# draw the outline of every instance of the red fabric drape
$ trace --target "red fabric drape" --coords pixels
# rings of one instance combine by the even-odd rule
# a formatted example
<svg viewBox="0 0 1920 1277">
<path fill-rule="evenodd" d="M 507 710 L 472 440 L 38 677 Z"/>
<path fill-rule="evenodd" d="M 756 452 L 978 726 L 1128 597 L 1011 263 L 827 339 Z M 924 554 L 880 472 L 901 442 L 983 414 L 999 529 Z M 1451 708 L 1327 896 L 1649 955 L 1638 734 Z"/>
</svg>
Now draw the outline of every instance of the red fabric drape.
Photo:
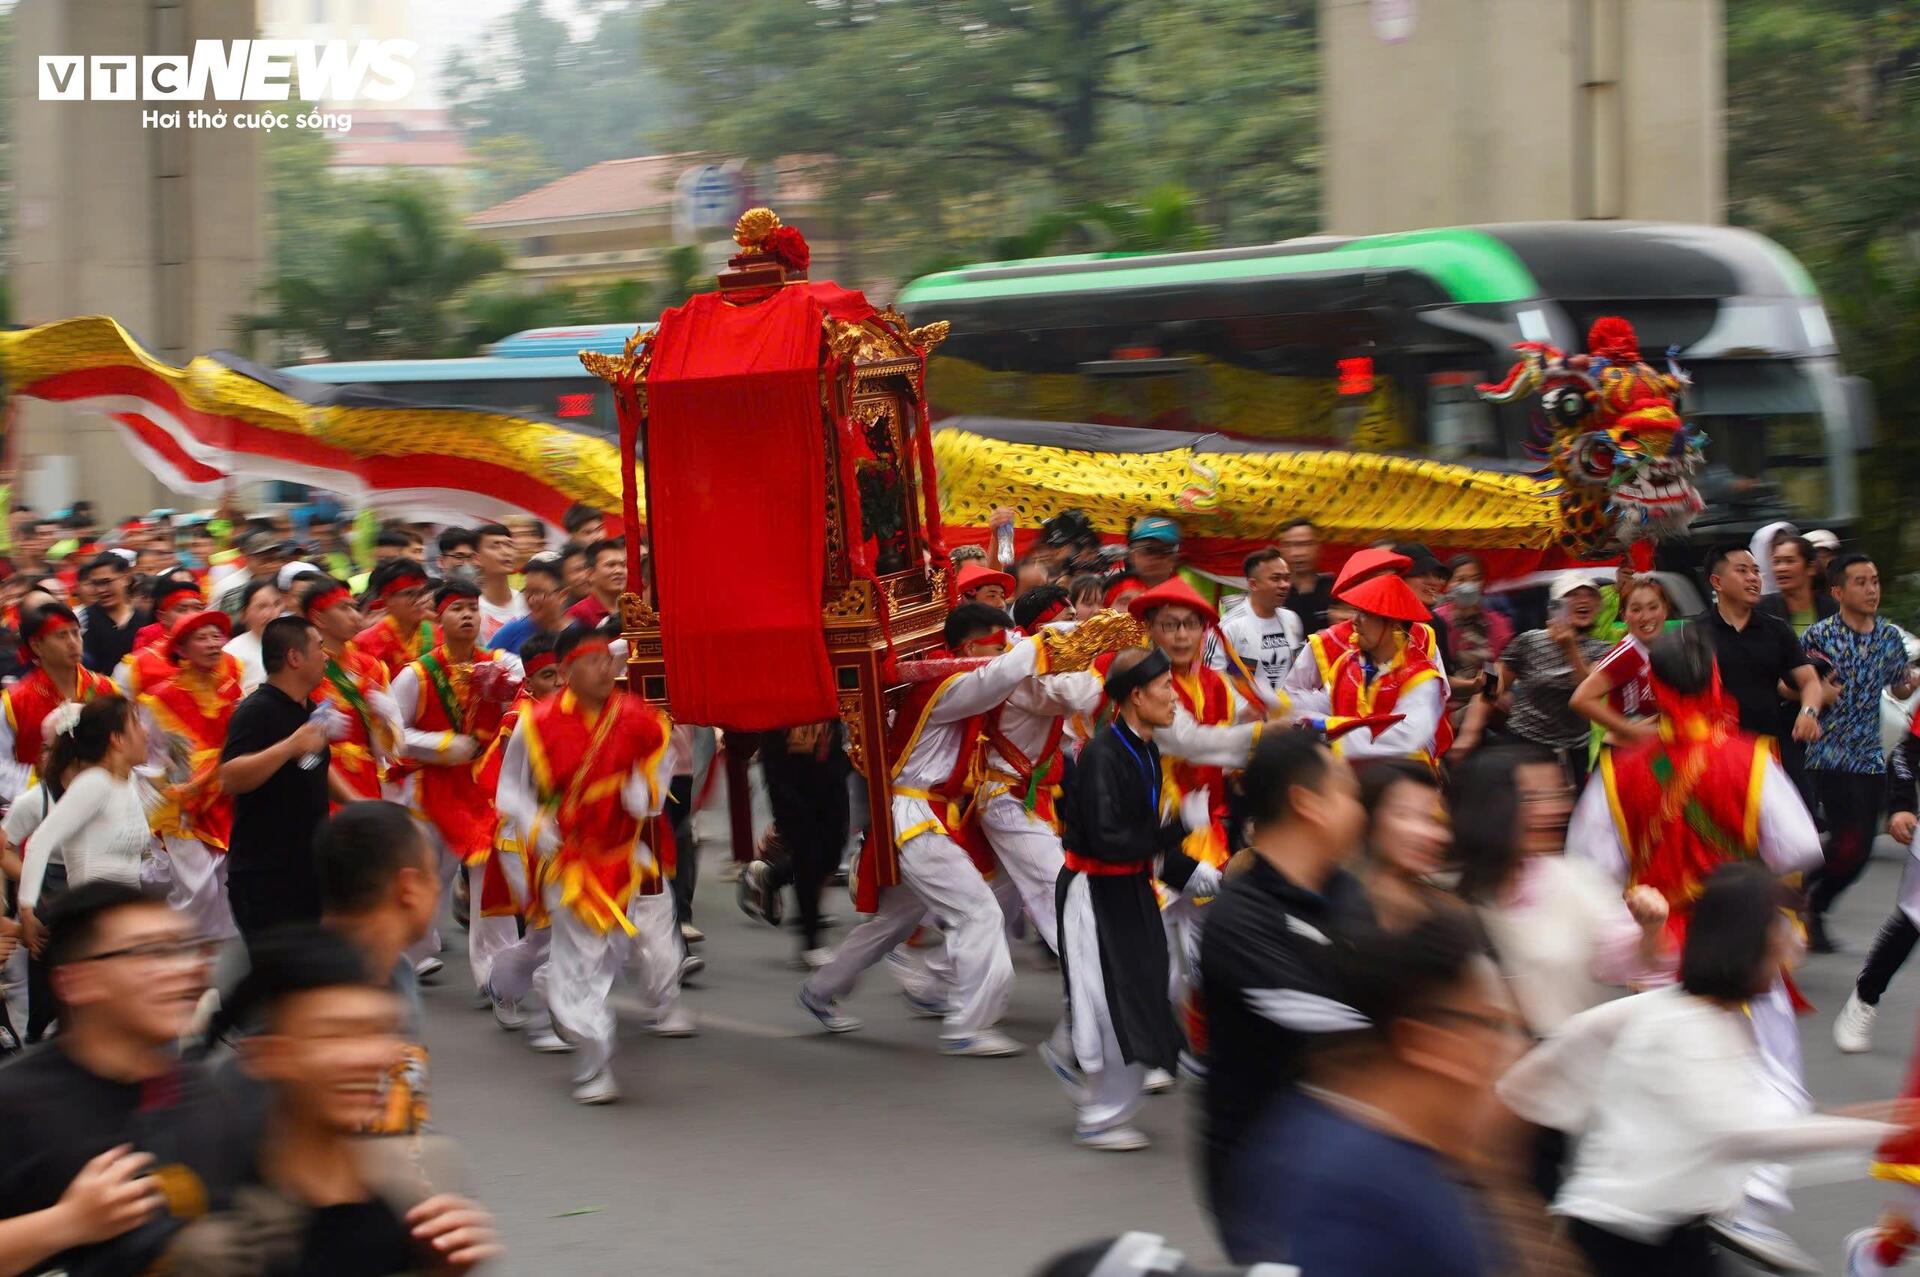
<svg viewBox="0 0 1920 1277">
<path fill-rule="evenodd" d="M 674 716 L 680 721 L 754 731 L 830 719 L 838 710 L 821 615 L 825 529 L 825 451 L 820 394 L 823 313 L 852 317 L 870 309 L 860 295 L 824 284 L 786 287 L 755 304 L 730 304 L 717 294 L 704 294 L 662 316 L 648 378 L 647 457 L 654 575 Z"/>
</svg>

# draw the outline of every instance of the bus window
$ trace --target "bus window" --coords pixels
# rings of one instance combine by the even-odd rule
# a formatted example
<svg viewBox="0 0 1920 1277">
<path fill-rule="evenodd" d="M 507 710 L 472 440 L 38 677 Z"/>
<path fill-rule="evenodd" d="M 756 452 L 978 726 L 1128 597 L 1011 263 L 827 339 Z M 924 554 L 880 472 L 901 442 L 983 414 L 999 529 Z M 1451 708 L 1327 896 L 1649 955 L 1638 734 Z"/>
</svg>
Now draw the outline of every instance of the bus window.
<svg viewBox="0 0 1920 1277">
<path fill-rule="evenodd" d="M 579 430 L 604 437 L 617 437 L 618 425 L 611 394 L 598 382 L 585 377 L 533 379 L 497 378 L 373 383 L 372 389 L 387 397 L 421 404 L 488 408 L 503 413 L 555 420 Z"/>
<path fill-rule="evenodd" d="M 1438 459 L 1453 460 L 1502 458 L 1505 454 L 1494 406 L 1481 399 L 1475 388 L 1485 377 L 1477 370 L 1446 368 L 1429 372 L 1426 378 L 1425 453 Z"/>
<path fill-rule="evenodd" d="M 1805 515 L 1826 509 L 1828 502 L 1824 427 L 1821 418 L 1813 414 L 1788 414 L 1773 416 L 1713 416 L 1693 419 L 1709 438 L 1706 454 L 1709 462 L 1724 464 L 1738 477 L 1764 480 L 1773 485 L 1792 509 Z"/>
</svg>

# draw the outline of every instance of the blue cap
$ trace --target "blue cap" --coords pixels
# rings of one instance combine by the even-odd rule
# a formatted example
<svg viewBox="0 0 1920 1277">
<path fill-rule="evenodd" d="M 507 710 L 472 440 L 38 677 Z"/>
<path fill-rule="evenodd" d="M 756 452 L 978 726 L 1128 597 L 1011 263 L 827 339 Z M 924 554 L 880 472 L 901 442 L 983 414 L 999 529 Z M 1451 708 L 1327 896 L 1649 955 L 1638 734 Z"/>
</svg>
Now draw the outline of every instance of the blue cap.
<svg viewBox="0 0 1920 1277">
<path fill-rule="evenodd" d="M 1129 542 L 1150 541 L 1159 542 L 1169 546 L 1177 547 L 1180 541 L 1180 532 L 1178 526 L 1171 519 L 1158 516 L 1148 516 L 1135 521 L 1129 537 Z"/>
</svg>

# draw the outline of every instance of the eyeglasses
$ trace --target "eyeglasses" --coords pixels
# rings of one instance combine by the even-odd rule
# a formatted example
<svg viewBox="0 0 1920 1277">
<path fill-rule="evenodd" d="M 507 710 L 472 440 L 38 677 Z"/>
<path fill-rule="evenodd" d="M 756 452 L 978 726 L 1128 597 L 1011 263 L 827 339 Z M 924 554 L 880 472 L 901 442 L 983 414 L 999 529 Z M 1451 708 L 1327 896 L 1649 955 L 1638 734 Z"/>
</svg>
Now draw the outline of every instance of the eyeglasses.
<svg viewBox="0 0 1920 1277">
<path fill-rule="evenodd" d="M 1174 632 L 1197 632 L 1205 629 L 1205 623 L 1198 617 L 1188 617 L 1181 619 L 1166 618 L 1155 622 L 1157 627 Z"/>
<path fill-rule="evenodd" d="M 1463 1008 L 1440 1006 L 1428 1006 L 1409 1013 L 1408 1018 L 1420 1020 L 1454 1020 L 1472 1024 L 1499 1034 L 1518 1037 L 1526 1036 L 1526 1029 L 1511 1016 L 1470 1011 Z"/>
<path fill-rule="evenodd" d="M 76 958 L 74 962 L 97 962 L 123 958 L 132 958 L 143 962 L 160 963 L 171 961 L 179 961 L 197 964 L 213 961 L 222 946 L 220 941 L 207 938 L 197 937 L 191 939 L 157 940 Z"/>
<path fill-rule="evenodd" d="M 1561 804 L 1573 801 L 1576 795 L 1574 788 L 1570 786 L 1533 790 L 1523 790 L 1518 794 L 1521 805 L 1534 806 Z"/>
</svg>

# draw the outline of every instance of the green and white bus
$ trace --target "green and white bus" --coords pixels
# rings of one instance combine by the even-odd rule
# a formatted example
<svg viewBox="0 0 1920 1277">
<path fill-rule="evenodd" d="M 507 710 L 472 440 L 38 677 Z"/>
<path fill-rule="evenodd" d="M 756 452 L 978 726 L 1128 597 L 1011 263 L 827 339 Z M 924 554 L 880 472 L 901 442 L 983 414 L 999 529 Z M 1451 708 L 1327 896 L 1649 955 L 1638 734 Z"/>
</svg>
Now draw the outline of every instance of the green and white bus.
<svg viewBox="0 0 1920 1277">
<path fill-rule="evenodd" d="M 1693 379 L 1682 409 L 1710 438 L 1701 486 L 1710 508 L 1695 526 L 1721 535 L 1781 516 L 1842 527 L 1859 515 L 1856 456 L 1872 439 L 1864 385 L 1844 375 L 1824 308 L 1805 268 L 1774 242 L 1730 227 L 1616 222 L 1551 222 L 1440 229 L 1356 238 L 1317 237 L 1253 247 L 1158 255 L 1097 254 L 983 264 L 926 276 L 904 288 L 897 303 L 915 326 L 946 319 L 953 330 L 935 357 L 928 379 L 936 415 L 1170 429 L 1291 445 L 1405 453 L 1502 468 L 1528 468 L 1533 409 L 1486 405 L 1473 388 L 1505 374 L 1518 341 L 1543 341 L 1578 352 L 1595 317 L 1616 313 L 1634 323 L 1646 358 L 1660 363 L 1669 349 Z"/>
</svg>

